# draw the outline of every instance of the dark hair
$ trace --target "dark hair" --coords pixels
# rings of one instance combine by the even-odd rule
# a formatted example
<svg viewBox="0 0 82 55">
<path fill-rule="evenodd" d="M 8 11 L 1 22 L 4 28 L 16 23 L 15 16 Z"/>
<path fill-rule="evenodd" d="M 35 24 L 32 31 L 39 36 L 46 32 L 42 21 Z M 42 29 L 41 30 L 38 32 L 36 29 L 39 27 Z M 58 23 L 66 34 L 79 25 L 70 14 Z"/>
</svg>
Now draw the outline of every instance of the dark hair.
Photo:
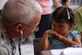
<svg viewBox="0 0 82 55">
<path fill-rule="evenodd" d="M 61 6 L 57 8 L 52 14 L 52 20 L 54 20 L 54 21 L 62 23 L 62 22 L 66 22 L 70 24 L 70 23 L 75 25 L 74 18 L 75 18 L 74 13 L 71 8 L 63 6 Z"/>
<path fill-rule="evenodd" d="M 68 0 L 61 0 L 61 3 L 64 5 L 67 1 Z"/>
</svg>

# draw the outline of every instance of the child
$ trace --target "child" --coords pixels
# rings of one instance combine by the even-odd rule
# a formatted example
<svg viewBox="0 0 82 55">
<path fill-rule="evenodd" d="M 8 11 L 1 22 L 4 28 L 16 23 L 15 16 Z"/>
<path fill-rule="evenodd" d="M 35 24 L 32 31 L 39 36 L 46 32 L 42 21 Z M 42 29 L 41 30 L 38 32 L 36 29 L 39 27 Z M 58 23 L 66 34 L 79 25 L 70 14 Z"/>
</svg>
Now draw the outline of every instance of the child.
<svg viewBox="0 0 82 55">
<path fill-rule="evenodd" d="M 70 31 L 71 28 L 74 27 L 75 24 L 74 19 L 74 15 L 72 10 L 68 7 L 61 6 L 57 8 L 52 14 L 52 29 L 50 30 L 46 30 L 44 33 L 41 43 L 41 52 L 42 50 L 53 49 L 57 49 L 69 47 L 76 45 L 81 46 L 80 37 L 80 35 L 78 31 Z"/>
</svg>

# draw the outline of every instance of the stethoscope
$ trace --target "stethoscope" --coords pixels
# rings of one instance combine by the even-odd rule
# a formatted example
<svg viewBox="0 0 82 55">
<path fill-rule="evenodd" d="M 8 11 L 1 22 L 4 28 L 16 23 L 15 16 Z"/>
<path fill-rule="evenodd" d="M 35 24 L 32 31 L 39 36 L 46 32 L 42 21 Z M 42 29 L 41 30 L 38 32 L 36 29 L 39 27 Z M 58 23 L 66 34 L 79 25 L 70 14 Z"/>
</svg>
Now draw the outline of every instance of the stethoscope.
<svg viewBox="0 0 82 55">
<path fill-rule="evenodd" d="M 19 39 L 18 49 L 19 51 L 19 55 L 21 55 L 21 43 L 23 35 L 23 31 L 21 29 L 20 31 L 21 37 Z"/>
</svg>

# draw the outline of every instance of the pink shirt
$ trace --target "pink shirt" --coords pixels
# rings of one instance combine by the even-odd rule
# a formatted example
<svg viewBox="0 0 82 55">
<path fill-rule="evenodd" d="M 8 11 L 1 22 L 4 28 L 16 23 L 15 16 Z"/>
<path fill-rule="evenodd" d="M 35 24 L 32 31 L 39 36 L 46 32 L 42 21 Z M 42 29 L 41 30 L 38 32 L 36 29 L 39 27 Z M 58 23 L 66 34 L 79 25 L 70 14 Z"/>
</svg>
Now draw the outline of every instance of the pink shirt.
<svg viewBox="0 0 82 55">
<path fill-rule="evenodd" d="M 51 0 L 35 0 L 41 5 L 42 9 L 42 15 L 46 14 L 50 14 L 51 12 L 50 1 Z"/>
</svg>

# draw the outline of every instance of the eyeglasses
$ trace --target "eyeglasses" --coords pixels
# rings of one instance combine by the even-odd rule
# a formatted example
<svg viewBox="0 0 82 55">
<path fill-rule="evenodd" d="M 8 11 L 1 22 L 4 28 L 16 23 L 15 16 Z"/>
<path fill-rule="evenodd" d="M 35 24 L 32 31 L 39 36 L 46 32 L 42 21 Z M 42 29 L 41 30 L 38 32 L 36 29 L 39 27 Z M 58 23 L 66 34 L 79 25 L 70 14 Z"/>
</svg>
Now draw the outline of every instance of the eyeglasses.
<svg viewBox="0 0 82 55">
<path fill-rule="evenodd" d="M 22 23 L 18 23 L 14 25 L 17 26 L 18 24 L 22 24 L 21 25 L 29 27 L 31 29 L 35 29 L 33 27 L 27 24 Z M 18 28 L 21 29 L 21 27 Z"/>
</svg>

